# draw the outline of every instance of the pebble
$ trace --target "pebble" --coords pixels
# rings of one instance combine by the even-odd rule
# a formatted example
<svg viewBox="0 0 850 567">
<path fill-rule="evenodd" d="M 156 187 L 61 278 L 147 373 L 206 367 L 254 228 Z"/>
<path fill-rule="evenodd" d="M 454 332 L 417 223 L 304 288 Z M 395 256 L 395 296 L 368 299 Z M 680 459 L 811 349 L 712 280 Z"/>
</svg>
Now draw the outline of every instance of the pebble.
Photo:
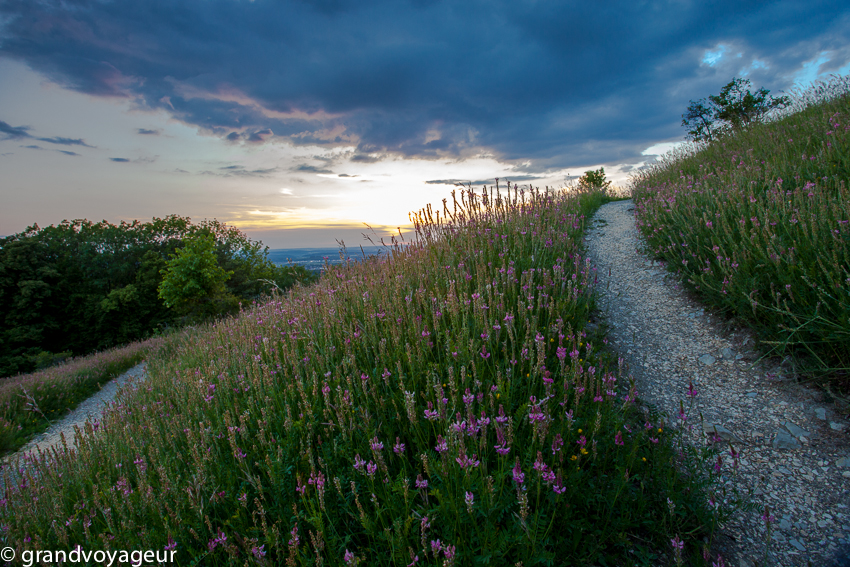
<svg viewBox="0 0 850 567">
<path fill-rule="evenodd" d="M 729 441 L 737 443 L 742 443 L 744 442 L 732 432 L 719 424 L 714 424 L 706 421 L 703 426 L 705 434 L 710 438 L 716 435 L 716 436 L 725 441 Z"/>
<path fill-rule="evenodd" d="M 712 356 L 710 354 L 706 354 L 699 357 L 699 362 L 707 366 L 713 365 L 716 359 Z"/>
<path fill-rule="evenodd" d="M 810 434 L 795 424 L 789 422 L 785 422 L 784 427 L 795 437 L 799 438 L 804 437 L 808 437 Z"/>
<path fill-rule="evenodd" d="M 774 448 L 788 450 L 799 449 L 801 445 L 800 441 L 794 437 L 788 432 L 781 430 L 777 432 L 772 444 Z"/>
</svg>

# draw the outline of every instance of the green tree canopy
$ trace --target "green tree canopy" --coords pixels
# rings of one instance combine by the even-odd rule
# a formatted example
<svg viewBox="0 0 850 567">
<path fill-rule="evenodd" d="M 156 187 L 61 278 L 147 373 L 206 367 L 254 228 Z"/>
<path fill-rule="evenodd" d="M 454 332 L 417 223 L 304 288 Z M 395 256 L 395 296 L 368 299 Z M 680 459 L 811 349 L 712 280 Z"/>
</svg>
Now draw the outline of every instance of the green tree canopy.
<svg viewBox="0 0 850 567">
<path fill-rule="evenodd" d="M 579 178 L 578 183 L 580 187 L 602 189 L 606 189 L 611 185 L 611 181 L 606 181 L 606 175 L 605 177 L 604 166 L 599 169 L 594 171 L 592 170 L 587 171 Z"/>
<path fill-rule="evenodd" d="M 184 314 L 202 315 L 205 308 L 219 314 L 273 291 L 275 286 L 285 290 L 299 282 L 309 282 L 314 276 L 300 266 L 276 266 L 268 258 L 268 249 L 235 228 L 214 219 L 195 224 L 187 217 L 173 215 L 148 222 L 135 221 L 116 225 L 104 221 L 74 220 L 43 228 L 35 224 L 19 234 L 0 238 L 0 377 L 29 371 L 58 353 L 85 354 L 145 338 L 158 329 L 177 323 Z M 177 252 L 198 239 L 214 243 L 202 254 L 206 261 L 231 274 L 215 292 L 216 301 L 204 306 L 183 302 L 180 308 L 168 309 L 159 295 L 166 265 Z"/>
<path fill-rule="evenodd" d="M 718 95 L 711 95 L 706 99 L 691 101 L 686 113 L 682 115 L 682 125 L 689 128 L 687 137 L 694 141 L 711 141 L 725 130 L 738 130 L 761 121 L 773 109 L 784 107 L 790 100 L 788 96 L 770 97 L 768 89 L 760 88 L 754 93 L 750 92 L 751 82 L 747 79 L 735 78 L 723 87 Z"/>
<path fill-rule="evenodd" d="M 234 272 L 225 270 L 219 265 L 215 252 L 215 238 L 210 234 L 199 234 L 187 240 L 184 247 L 176 250 L 161 273 L 164 277 L 158 288 L 158 294 L 166 306 L 173 308 L 183 315 L 214 315 L 227 310 L 227 306 L 236 301 L 236 297 L 226 291 L 225 282 L 230 279 Z"/>
</svg>

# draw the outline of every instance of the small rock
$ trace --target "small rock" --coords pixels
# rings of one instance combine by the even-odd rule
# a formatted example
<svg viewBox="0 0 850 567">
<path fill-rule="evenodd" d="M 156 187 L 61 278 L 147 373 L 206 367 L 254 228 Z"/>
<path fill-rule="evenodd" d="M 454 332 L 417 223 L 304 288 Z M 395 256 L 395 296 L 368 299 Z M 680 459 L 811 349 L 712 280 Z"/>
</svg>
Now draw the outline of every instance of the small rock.
<svg viewBox="0 0 850 567">
<path fill-rule="evenodd" d="M 824 421 L 827 419 L 826 416 L 826 412 L 825 408 L 815 408 L 815 414 L 817 418 Z"/>
<path fill-rule="evenodd" d="M 801 446 L 800 442 L 789 433 L 781 430 L 777 432 L 772 444 L 775 449 L 787 449 L 791 450 L 800 448 Z"/>
<path fill-rule="evenodd" d="M 784 519 L 780 520 L 779 527 L 782 529 L 786 531 L 791 531 L 792 527 L 793 527 L 791 523 L 791 522 L 786 519 L 782 518 Z"/>
<path fill-rule="evenodd" d="M 726 441 L 738 443 L 742 443 L 744 442 L 732 432 L 719 424 L 713 424 L 709 422 L 705 422 L 703 426 L 705 433 L 710 438 L 715 435 L 721 439 Z"/>
<path fill-rule="evenodd" d="M 708 354 L 706 354 L 699 357 L 699 362 L 708 366 L 713 365 L 716 359 L 712 356 Z"/>
<path fill-rule="evenodd" d="M 809 433 L 801 428 L 795 424 L 790 422 L 786 422 L 782 425 L 796 438 L 806 437 L 810 435 Z"/>
<path fill-rule="evenodd" d="M 845 430 L 846 429 L 846 425 L 841 423 L 835 422 L 830 422 L 830 428 L 836 431 L 840 432 Z"/>
<path fill-rule="evenodd" d="M 846 457 L 842 457 L 835 462 L 836 467 L 850 467 L 850 458 Z"/>
<path fill-rule="evenodd" d="M 756 392 L 750 392 L 746 393 L 746 395 L 747 397 L 754 398 L 758 396 L 758 393 Z"/>
<path fill-rule="evenodd" d="M 797 540 L 798 539 L 791 538 L 790 540 L 789 538 L 789 543 L 797 549 L 802 552 L 805 552 L 806 550 L 802 543 Z"/>
<path fill-rule="evenodd" d="M 734 357 L 734 353 L 731 348 L 726 347 L 721 350 L 721 354 L 724 359 L 731 359 Z"/>
</svg>

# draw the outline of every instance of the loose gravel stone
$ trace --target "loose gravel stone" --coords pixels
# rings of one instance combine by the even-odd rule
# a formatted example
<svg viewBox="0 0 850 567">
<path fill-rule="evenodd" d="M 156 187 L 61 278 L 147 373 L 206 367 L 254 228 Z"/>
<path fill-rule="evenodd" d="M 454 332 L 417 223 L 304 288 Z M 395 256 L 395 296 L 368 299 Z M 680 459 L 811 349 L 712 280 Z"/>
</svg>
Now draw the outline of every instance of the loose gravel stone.
<svg viewBox="0 0 850 567">
<path fill-rule="evenodd" d="M 850 503 L 850 459 L 846 433 L 829 427 L 826 415 L 847 416 L 826 403 L 818 390 L 796 383 L 792 360 L 763 359 L 755 349 L 754 333 L 745 328 L 737 328 L 706 311 L 660 263 L 641 253 L 645 247 L 635 227 L 631 200 L 604 205 L 593 219 L 604 222 L 605 232 L 591 228 L 585 241 L 601 289 L 600 314 L 609 326 L 609 343 L 624 360 L 637 385 L 640 398 L 666 412 L 671 422 L 676 422 L 680 401 L 688 405 L 687 388 L 691 382 L 698 392 L 688 425 L 703 415 L 704 425 L 683 432 L 692 443 L 703 445 L 706 441 L 705 423 L 722 425 L 723 430 L 746 438 L 747 442 L 733 445 L 740 454 L 738 469 L 726 468 L 726 488 L 752 492 L 757 511 L 739 512 L 721 529 L 713 550 L 713 561 L 720 552 L 727 565 L 754 567 L 761 564 L 769 534 L 761 517 L 766 505 L 780 522 L 772 526 L 773 540 L 770 544 L 771 566 L 792 567 L 810 564 L 815 567 L 850 567 L 846 561 L 850 547 L 850 529 L 843 527 L 839 538 L 834 520 L 823 527 L 818 523 L 847 514 Z M 847 426 L 842 419 L 833 418 L 832 423 Z"/>
<path fill-rule="evenodd" d="M 804 437 L 808 437 L 810 434 L 795 424 L 789 422 L 785 422 L 784 426 L 793 436 L 797 438 Z"/>
</svg>

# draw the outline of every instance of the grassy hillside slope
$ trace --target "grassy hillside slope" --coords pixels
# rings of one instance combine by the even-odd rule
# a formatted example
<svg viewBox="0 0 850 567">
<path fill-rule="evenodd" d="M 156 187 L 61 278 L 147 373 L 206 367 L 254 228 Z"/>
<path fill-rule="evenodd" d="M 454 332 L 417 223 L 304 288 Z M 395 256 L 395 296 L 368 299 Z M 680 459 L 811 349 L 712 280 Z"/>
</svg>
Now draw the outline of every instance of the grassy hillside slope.
<svg viewBox="0 0 850 567">
<path fill-rule="evenodd" d="M 826 387 L 850 392 L 850 172 L 850 78 L 843 77 L 798 96 L 792 112 L 779 119 L 722 137 L 713 143 L 670 155 L 632 180 L 638 225 L 655 254 L 663 258 L 706 303 L 740 318 L 755 329 L 772 354 L 794 353 L 807 372 L 824 380 Z"/>
<path fill-rule="evenodd" d="M 465 190 L 439 214 L 428 209 L 416 215 L 418 241 L 399 246 L 379 260 L 331 267 L 318 283 L 243 312 L 239 317 L 197 329 L 150 360 L 147 388 L 129 393 L 105 418 L 99 431 L 81 434 L 79 455 L 63 452 L 31 464 L 20 487 L 8 492 L 0 510 L 1 542 L 20 552 L 35 549 L 145 549 L 174 552 L 179 565 L 314 565 L 631 564 L 656 565 L 682 551 L 669 543 L 684 541 L 684 553 L 699 556 L 703 540 L 724 516 L 714 462 L 681 445 L 660 417 L 640 410 L 624 377 L 601 348 L 601 339 L 583 331 L 594 306 L 593 274 L 579 247 L 585 220 L 606 198 L 600 191 L 527 192 L 515 189 L 506 192 Z"/>
</svg>

